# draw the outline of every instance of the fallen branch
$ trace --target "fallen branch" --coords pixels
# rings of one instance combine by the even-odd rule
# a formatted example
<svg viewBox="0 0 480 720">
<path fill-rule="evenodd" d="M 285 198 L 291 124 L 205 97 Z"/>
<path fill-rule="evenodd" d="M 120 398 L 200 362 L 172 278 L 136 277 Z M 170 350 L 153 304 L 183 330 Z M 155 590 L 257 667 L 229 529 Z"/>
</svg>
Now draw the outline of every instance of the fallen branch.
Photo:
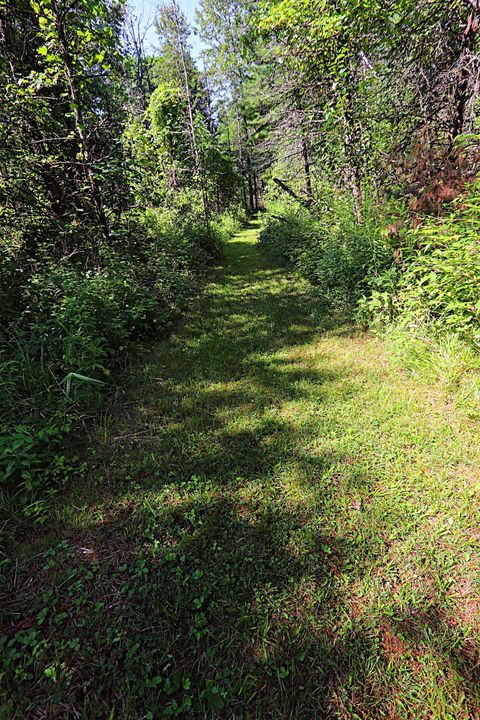
<svg viewBox="0 0 480 720">
<path fill-rule="evenodd" d="M 282 180 L 274 177 L 273 180 L 277 186 L 278 186 L 285 192 L 307 209 L 309 209 L 313 201 L 310 199 L 301 197 L 291 188 Z"/>
</svg>

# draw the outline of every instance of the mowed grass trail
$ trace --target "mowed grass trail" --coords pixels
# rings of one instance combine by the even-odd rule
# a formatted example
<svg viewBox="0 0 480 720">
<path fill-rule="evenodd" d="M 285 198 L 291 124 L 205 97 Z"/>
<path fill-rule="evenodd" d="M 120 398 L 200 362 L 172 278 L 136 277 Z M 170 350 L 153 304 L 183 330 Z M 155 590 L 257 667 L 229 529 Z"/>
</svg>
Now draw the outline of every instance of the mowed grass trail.
<svg viewBox="0 0 480 720">
<path fill-rule="evenodd" d="M 175 336 L 153 347 L 103 424 L 86 455 L 88 474 L 67 493 L 52 525 L 37 530 L 19 529 L 3 598 L 1 718 L 104 718 L 111 720 L 176 717 L 256 719 L 480 719 L 479 459 L 478 425 L 462 416 L 441 392 L 392 366 L 380 341 L 347 327 L 329 327 L 308 284 L 273 266 L 255 247 L 257 228 L 253 225 L 229 243 L 222 266 L 214 270 L 204 296 Z"/>
</svg>

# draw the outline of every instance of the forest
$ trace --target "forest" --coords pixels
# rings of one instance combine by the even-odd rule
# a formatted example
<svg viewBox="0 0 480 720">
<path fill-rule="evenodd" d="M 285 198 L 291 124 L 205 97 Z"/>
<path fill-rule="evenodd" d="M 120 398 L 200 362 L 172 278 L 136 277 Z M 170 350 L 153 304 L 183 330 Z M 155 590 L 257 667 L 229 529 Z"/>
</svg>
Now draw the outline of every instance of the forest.
<svg viewBox="0 0 480 720">
<path fill-rule="evenodd" d="M 480 717 L 480 138 L 480 0 L 197 0 L 193 22 L 185 0 L 158 0 L 149 23 L 125 0 L 0 0 L 0 720 L 159 720 L 170 717 L 245 720 L 473 720 Z"/>
</svg>

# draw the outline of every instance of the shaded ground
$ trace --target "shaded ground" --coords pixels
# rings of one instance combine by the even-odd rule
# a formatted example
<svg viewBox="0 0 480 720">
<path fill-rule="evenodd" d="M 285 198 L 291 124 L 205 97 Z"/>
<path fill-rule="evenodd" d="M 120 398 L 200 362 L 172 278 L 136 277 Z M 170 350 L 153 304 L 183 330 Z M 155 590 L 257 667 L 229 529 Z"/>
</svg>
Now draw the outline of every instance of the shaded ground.
<svg viewBox="0 0 480 720">
<path fill-rule="evenodd" d="M 454 412 L 440 393 L 391 367 L 379 342 L 348 328 L 327 328 L 308 285 L 270 265 L 256 250 L 254 226 L 229 244 L 224 266 L 215 271 L 204 298 L 174 338 L 155 347 L 103 423 L 88 455 L 89 476 L 74 487 L 58 511 L 54 526 L 34 538 L 20 538 L 3 600 L 2 675 L 2 718 L 145 718 L 182 717 L 266 719 L 379 718 L 476 718 L 480 716 L 478 513 L 480 485 L 477 428 Z"/>
</svg>

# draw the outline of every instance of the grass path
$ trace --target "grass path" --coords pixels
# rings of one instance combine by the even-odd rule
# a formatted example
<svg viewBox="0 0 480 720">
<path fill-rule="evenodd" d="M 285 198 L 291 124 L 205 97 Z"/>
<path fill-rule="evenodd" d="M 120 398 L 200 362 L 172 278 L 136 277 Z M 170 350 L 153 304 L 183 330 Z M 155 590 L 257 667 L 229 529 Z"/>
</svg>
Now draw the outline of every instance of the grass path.
<svg viewBox="0 0 480 720">
<path fill-rule="evenodd" d="M 272 266 L 256 249 L 254 225 L 230 242 L 223 266 L 215 270 L 203 298 L 174 337 L 154 347 L 112 411 L 91 450 L 89 479 L 66 497 L 53 527 L 18 545 L 18 559 L 7 595 L 8 631 L 4 640 L 3 718 L 100 718 L 132 720 L 178 717 L 254 719 L 471 719 L 480 717 L 480 660 L 478 630 L 480 608 L 478 428 L 455 411 L 441 393 L 393 367 L 379 341 L 348 328 L 327 328 L 308 285 Z"/>
</svg>

